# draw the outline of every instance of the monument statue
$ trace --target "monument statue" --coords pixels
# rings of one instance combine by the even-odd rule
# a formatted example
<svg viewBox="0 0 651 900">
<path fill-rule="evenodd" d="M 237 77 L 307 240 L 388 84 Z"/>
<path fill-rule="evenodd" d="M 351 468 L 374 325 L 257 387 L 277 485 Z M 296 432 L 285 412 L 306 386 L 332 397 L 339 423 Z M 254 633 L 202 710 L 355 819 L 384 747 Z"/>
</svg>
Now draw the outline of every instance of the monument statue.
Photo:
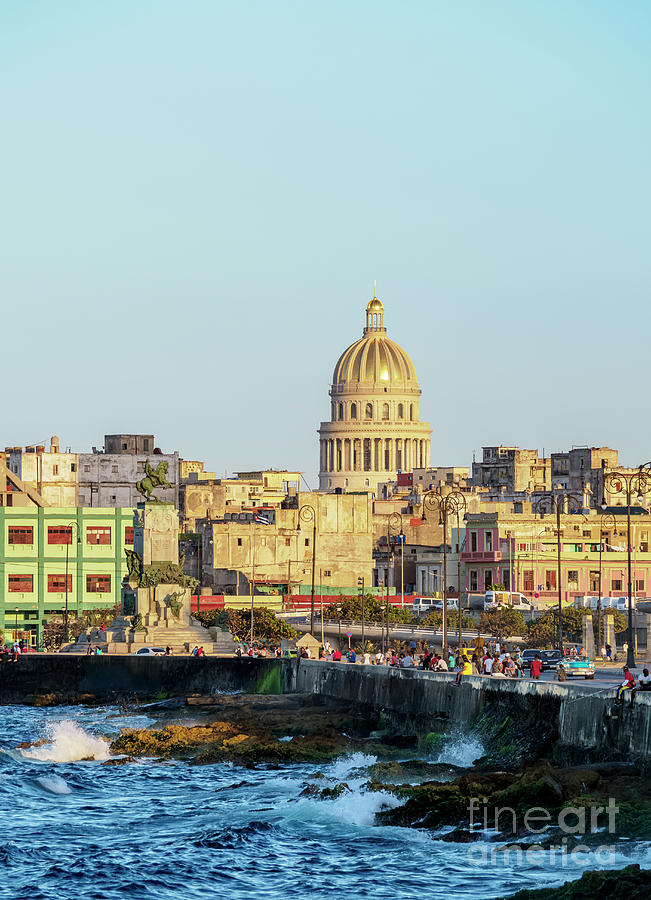
<svg viewBox="0 0 651 900">
<path fill-rule="evenodd" d="M 171 488 L 174 486 L 168 482 L 166 477 L 168 469 L 168 461 L 161 461 L 154 470 L 148 459 L 145 464 L 145 477 L 136 483 L 136 490 L 149 502 L 162 502 L 152 492 L 157 488 Z"/>
</svg>

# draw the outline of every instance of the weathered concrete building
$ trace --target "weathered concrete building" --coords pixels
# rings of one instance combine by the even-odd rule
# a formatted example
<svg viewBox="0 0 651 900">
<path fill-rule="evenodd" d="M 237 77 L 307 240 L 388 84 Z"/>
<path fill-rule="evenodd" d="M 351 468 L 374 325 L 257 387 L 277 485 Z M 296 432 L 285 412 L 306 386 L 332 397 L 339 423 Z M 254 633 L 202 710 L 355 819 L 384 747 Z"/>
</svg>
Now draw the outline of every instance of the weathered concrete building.
<svg viewBox="0 0 651 900">
<path fill-rule="evenodd" d="M 24 484 L 40 495 L 47 506 L 78 506 L 78 483 L 79 455 L 70 451 L 60 452 L 59 439 L 53 435 L 48 451 L 44 445 L 35 445 L 24 447 L 7 447 L 8 467 Z"/>
<path fill-rule="evenodd" d="M 537 450 L 523 450 L 515 446 L 499 446 L 482 447 L 482 461 L 472 463 L 472 483 L 476 486 L 481 486 L 512 493 L 521 491 L 540 492 L 549 490 L 551 486 L 551 472 L 550 459 L 546 457 L 539 457 Z"/>
<path fill-rule="evenodd" d="M 178 508 L 179 500 L 179 458 L 177 452 L 170 454 L 139 454 L 123 453 L 111 454 L 100 452 L 78 454 L 78 498 L 80 507 L 134 507 L 143 499 L 135 486 L 145 475 L 146 461 L 155 469 L 162 462 L 167 464 L 166 480 L 171 484 L 171 488 L 158 488 L 155 495 L 159 500 L 172 503 Z"/>
<path fill-rule="evenodd" d="M 324 594 L 353 593 L 357 592 L 357 577 L 364 577 L 368 585 L 372 584 L 373 552 L 371 501 L 366 494 L 326 494 L 313 492 L 300 494 L 290 506 L 252 508 L 226 513 L 217 520 L 204 519 L 196 522 L 202 541 L 202 582 L 217 591 L 232 594 L 248 594 L 253 583 L 257 592 L 304 593 L 311 587 L 313 563 L 316 582 Z"/>
<path fill-rule="evenodd" d="M 180 484 L 180 507 L 185 528 L 192 530 L 197 519 L 208 517 L 215 518 L 222 517 L 228 512 L 254 508 L 261 505 L 279 507 L 293 497 L 295 503 L 300 487 L 301 473 L 275 469 L 236 473 L 237 477 L 208 480 L 192 476 Z"/>
</svg>

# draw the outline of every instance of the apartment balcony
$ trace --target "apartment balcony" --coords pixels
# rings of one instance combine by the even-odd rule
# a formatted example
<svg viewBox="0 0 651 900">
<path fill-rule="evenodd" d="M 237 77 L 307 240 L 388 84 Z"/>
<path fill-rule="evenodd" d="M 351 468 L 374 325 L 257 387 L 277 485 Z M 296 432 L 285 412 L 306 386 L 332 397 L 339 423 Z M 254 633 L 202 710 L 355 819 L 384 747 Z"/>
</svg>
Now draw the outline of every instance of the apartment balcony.
<svg viewBox="0 0 651 900">
<path fill-rule="evenodd" d="M 462 561 L 470 563 L 488 563 L 499 562 L 503 560 L 503 553 L 498 550 L 493 551 L 462 551 L 461 556 Z"/>
</svg>

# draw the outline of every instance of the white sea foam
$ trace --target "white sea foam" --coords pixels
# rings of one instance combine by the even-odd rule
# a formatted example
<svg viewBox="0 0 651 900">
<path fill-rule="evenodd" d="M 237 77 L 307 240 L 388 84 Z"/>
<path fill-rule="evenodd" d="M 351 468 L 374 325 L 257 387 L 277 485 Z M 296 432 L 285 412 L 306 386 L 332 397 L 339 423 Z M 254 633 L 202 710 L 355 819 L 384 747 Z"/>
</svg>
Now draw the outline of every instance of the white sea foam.
<svg viewBox="0 0 651 900">
<path fill-rule="evenodd" d="M 50 793 L 58 795 L 66 795 L 72 793 L 71 789 L 65 780 L 56 775 L 47 776 L 37 777 L 35 780 L 42 788 Z"/>
<path fill-rule="evenodd" d="M 372 755 L 357 752 L 352 754 L 339 757 L 327 767 L 327 772 L 328 776 L 337 781 L 344 781 L 354 771 L 372 766 L 377 762 L 377 757 Z"/>
<path fill-rule="evenodd" d="M 475 760 L 482 756 L 484 752 L 484 748 L 480 740 L 473 735 L 459 734 L 446 741 L 440 753 L 434 761 L 438 763 L 446 763 L 466 768 L 471 767 Z"/>
<path fill-rule="evenodd" d="M 60 763 L 71 762 L 91 758 L 95 760 L 105 760 L 109 758 L 109 745 L 106 740 L 93 736 L 87 732 L 74 721 L 66 719 L 48 725 L 46 733 L 49 742 L 40 746 L 21 750 L 22 757 L 31 759 Z"/>
</svg>

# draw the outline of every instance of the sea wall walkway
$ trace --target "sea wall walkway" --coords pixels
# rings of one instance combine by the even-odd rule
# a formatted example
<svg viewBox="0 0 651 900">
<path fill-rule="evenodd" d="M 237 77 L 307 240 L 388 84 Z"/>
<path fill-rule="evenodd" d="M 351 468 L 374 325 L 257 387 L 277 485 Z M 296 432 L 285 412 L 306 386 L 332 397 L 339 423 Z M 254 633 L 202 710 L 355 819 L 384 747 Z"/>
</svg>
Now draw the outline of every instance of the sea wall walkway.
<svg viewBox="0 0 651 900">
<path fill-rule="evenodd" d="M 422 732 L 467 726 L 485 712 L 510 719 L 514 727 L 538 721 L 543 727 L 556 729 L 560 746 L 593 753 L 597 757 L 623 756 L 651 759 L 651 693 L 637 695 L 633 704 L 614 705 L 614 687 L 597 689 L 592 685 L 555 683 L 467 676 L 457 688 L 452 675 L 314 660 L 112 656 L 24 655 L 17 663 L 3 662 L 0 666 L 0 704 L 93 702 L 106 703 L 124 699 L 148 699 L 236 691 L 266 693 L 300 692 L 320 695 L 328 699 L 349 701 L 383 712 L 397 723 Z"/>
</svg>

